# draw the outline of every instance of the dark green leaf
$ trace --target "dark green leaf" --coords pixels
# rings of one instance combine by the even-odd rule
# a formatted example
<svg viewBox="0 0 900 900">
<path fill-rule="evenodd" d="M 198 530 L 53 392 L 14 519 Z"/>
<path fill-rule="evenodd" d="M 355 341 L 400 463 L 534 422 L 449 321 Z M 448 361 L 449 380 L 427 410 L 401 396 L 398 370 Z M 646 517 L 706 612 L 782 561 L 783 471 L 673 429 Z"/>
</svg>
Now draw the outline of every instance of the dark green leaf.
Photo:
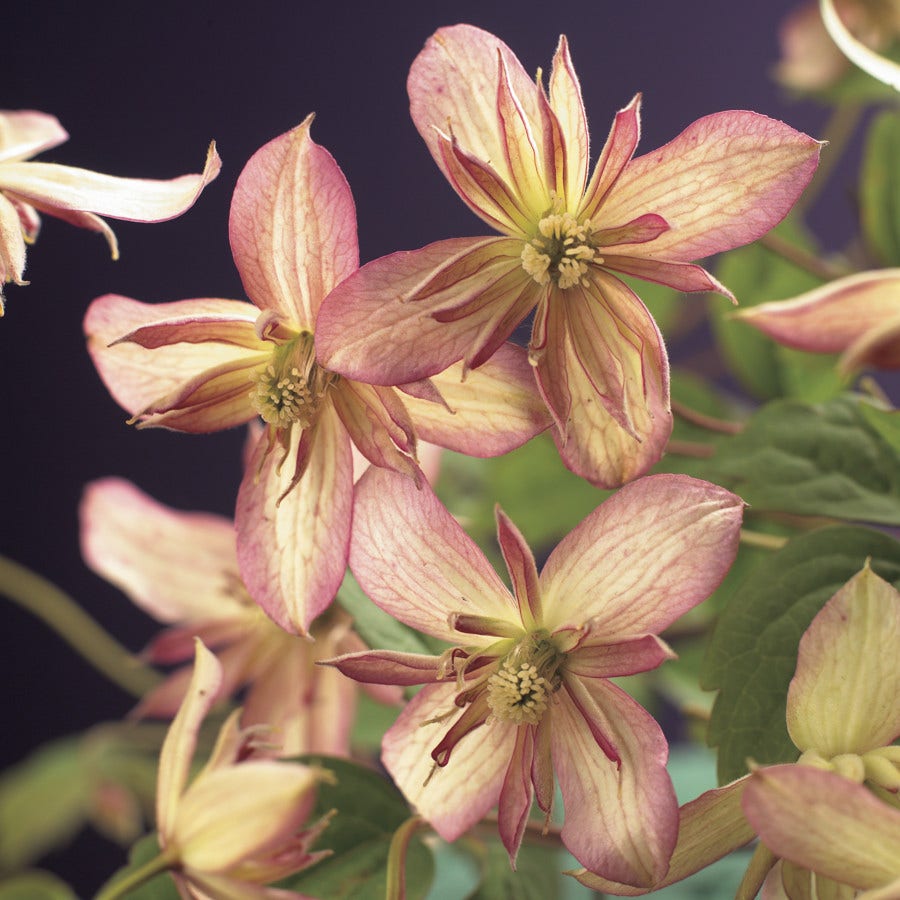
<svg viewBox="0 0 900 900">
<path fill-rule="evenodd" d="M 857 397 L 844 396 L 823 404 L 811 405 L 789 400 L 771 402 L 752 417 L 744 431 L 722 443 L 708 467 L 708 477 L 734 489 L 757 511 L 774 511 L 900 525 L 900 456 L 866 420 Z"/>
<path fill-rule="evenodd" d="M 861 211 L 863 230 L 867 243 L 883 265 L 890 266 L 900 265 L 900 113 L 892 111 L 883 113 L 875 120 L 869 130 L 862 171 L 861 190 Z"/>
<path fill-rule="evenodd" d="M 482 880 L 478 888 L 469 895 L 469 900 L 543 900 L 558 896 L 560 874 L 560 853 L 550 848 L 523 846 L 518 856 L 516 872 L 511 869 L 508 855 L 504 847 L 498 841 L 490 841 L 484 846 L 485 854 L 482 862 Z"/>
<path fill-rule="evenodd" d="M 867 423 L 892 447 L 895 452 L 900 453 L 900 411 L 884 409 L 869 402 L 860 402 L 859 409 Z"/>
<path fill-rule="evenodd" d="M 793 539 L 782 549 L 761 562 L 737 590 L 714 631 L 703 669 L 703 685 L 708 689 L 719 688 L 709 728 L 708 743 L 719 748 L 718 773 L 722 783 L 744 775 L 748 756 L 762 764 L 795 760 L 798 754 L 788 736 L 785 721 L 787 688 L 794 673 L 800 637 L 820 608 L 872 557 L 872 567 L 882 578 L 900 584 L 900 542 L 880 532 L 851 525 L 822 529 Z"/>
<path fill-rule="evenodd" d="M 48 872 L 35 871 L 21 874 L 0 882 L 0 900 L 77 900 L 77 896 L 67 884 Z"/>
</svg>

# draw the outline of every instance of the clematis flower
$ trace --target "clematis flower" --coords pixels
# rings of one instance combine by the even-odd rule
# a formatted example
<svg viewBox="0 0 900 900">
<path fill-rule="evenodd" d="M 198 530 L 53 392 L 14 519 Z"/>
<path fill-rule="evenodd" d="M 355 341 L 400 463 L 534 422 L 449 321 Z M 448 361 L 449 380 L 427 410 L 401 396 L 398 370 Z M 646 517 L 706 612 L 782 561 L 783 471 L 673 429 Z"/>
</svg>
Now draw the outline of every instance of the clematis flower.
<svg viewBox="0 0 900 900">
<path fill-rule="evenodd" d="M 852 33 L 839 15 L 833 0 L 820 0 L 820 7 L 823 23 L 830 37 L 850 61 L 876 79 L 900 91 L 900 65 L 874 51 L 870 45 L 888 44 L 900 35 L 900 10 L 892 0 L 864 0 L 856 5 L 861 6 L 862 18 L 872 20 L 874 33 L 868 36 L 868 41 L 860 40 Z"/>
<path fill-rule="evenodd" d="M 274 730 L 270 741 L 284 757 L 312 753 L 347 756 L 357 696 L 357 685 L 334 671 L 314 665 L 317 659 L 366 648 L 352 629 L 350 617 L 333 607 L 312 624 L 313 643 L 286 632 L 270 620 L 252 600 L 238 574 L 233 522 L 212 514 L 181 512 L 162 506 L 128 482 L 112 477 L 88 484 L 80 508 L 82 553 L 88 565 L 97 573 L 122 589 L 142 610 L 170 626 L 152 642 L 145 655 L 156 665 L 180 664 L 193 658 L 195 635 L 218 654 L 223 674 L 215 700 L 227 697 L 246 687 L 241 724 L 248 726 L 266 724 Z M 143 699 L 135 712 L 139 715 L 172 717 L 182 702 L 191 677 L 190 665 L 178 669 Z M 399 703 L 402 698 L 398 688 L 381 689 L 374 696 L 383 702 Z"/>
<path fill-rule="evenodd" d="M 857 274 L 838 279 L 792 299 L 761 304 L 737 313 L 738 317 L 780 343 L 805 351 L 819 353 L 842 353 L 839 365 L 842 371 L 849 372 L 866 365 L 887 369 L 900 368 L 900 269 L 885 269 Z"/>
<path fill-rule="evenodd" d="M 200 900 L 233 900 L 237 897 L 282 900 L 302 897 L 297 893 L 263 886 L 311 865 L 327 853 L 311 852 L 309 847 L 324 827 L 323 821 L 306 829 L 302 828 L 312 808 L 312 792 L 321 774 L 304 765 L 249 758 L 251 734 L 237 729 L 237 713 L 231 715 L 222 728 L 209 761 L 189 785 L 188 778 L 200 726 L 218 694 L 223 675 L 219 663 L 198 638 L 192 679 L 183 703 L 168 732 L 160 756 L 156 807 L 158 836 L 162 854 L 182 897 Z"/>
<path fill-rule="evenodd" d="M 316 340 L 321 363 L 336 372 L 378 384 L 398 384 L 426 377 L 461 359 L 466 371 L 482 365 L 533 310 L 534 320 L 529 350 L 540 391 L 553 416 L 559 450 L 568 468 L 601 486 L 617 486 L 643 473 L 661 457 L 671 430 L 668 363 L 662 338 L 648 310 L 619 275 L 635 276 L 683 290 L 729 292 L 693 260 L 755 240 L 784 217 L 816 169 L 819 143 L 783 124 L 751 112 L 723 112 L 696 121 L 664 148 L 632 160 L 639 136 L 639 95 L 618 113 L 592 175 L 588 178 L 588 133 L 583 102 L 565 38 L 560 38 L 547 90 L 531 80 L 511 50 L 495 36 L 466 24 L 439 29 L 413 63 L 408 80 L 412 117 L 440 169 L 469 208 L 502 236 L 451 239 L 370 262 L 337 288 L 322 307 Z"/>
<path fill-rule="evenodd" d="M 364 682 L 402 685 L 425 684 L 384 737 L 382 761 L 408 799 L 444 839 L 453 841 L 499 803 L 499 833 L 514 863 L 534 798 L 549 815 L 556 772 L 566 809 L 561 840 L 584 865 L 630 884 L 650 885 L 665 875 L 678 827 L 677 803 L 665 766 L 668 747 L 655 720 L 609 679 L 654 668 L 673 654 L 656 634 L 711 593 L 735 557 L 743 505 L 741 499 L 716 486 L 682 476 L 654 476 L 627 486 L 591 514 L 554 549 L 540 574 L 520 532 L 498 508 L 498 538 L 514 589 L 511 594 L 469 537 L 427 487 L 419 491 L 406 479 L 373 467 L 361 478 L 357 491 L 350 566 L 363 589 L 383 609 L 409 626 L 455 645 L 439 657 L 377 650 L 340 657 L 332 661 L 342 672 Z"/>
<path fill-rule="evenodd" d="M 824 893 L 825 885 L 817 881 L 818 893 L 812 896 L 854 896 L 868 900 L 896 900 L 900 895 L 900 811 L 887 805 L 862 786 L 834 773 L 804 767 L 787 765 L 762 768 L 754 772 L 744 793 L 743 805 L 746 815 L 765 843 L 781 857 L 799 868 L 816 872 L 836 883 L 860 890 L 834 894 Z"/>
<path fill-rule="evenodd" d="M 511 449 L 550 425 L 530 378 L 524 352 L 510 345 L 483 379 L 459 391 L 458 376 L 447 378 L 447 391 L 428 381 L 408 386 L 403 401 L 395 390 L 341 377 L 318 364 L 314 334 L 320 304 L 333 287 L 358 266 L 355 210 L 349 186 L 332 156 L 310 138 L 311 116 L 302 125 L 268 143 L 252 157 L 239 177 L 232 201 L 229 229 L 234 258 L 251 302 L 209 298 L 150 305 L 112 294 L 96 299 L 84 321 L 92 357 L 111 393 L 142 427 L 156 426 L 191 432 L 208 432 L 262 418 L 267 425 L 252 453 L 238 495 L 236 517 L 238 559 L 242 577 L 255 601 L 285 630 L 306 634 L 313 619 L 330 604 L 346 571 L 353 485 L 351 444 L 373 464 L 392 468 L 419 482 L 422 477 L 415 458 L 416 432 L 427 440 L 474 455 L 494 455 Z"/>
<path fill-rule="evenodd" d="M 9 281 L 23 286 L 22 275 L 25 267 L 26 245 L 36 241 L 40 226 L 40 213 L 49 214 L 77 226 L 102 233 L 107 240 L 114 260 L 119 256 L 115 234 L 101 216 L 140 222 L 157 222 L 180 216 L 193 205 L 203 188 L 218 175 L 221 164 L 213 142 L 210 146 L 202 174 L 182 176 L 168 181 L 112 177 L 82 169 L 50 163 L 29 161 L 32 156 L 65 142 L 69 136 L 55 117 L 41 112 L 27 111 L 0 111 L 0 316 L 3 312 L 2 288 Z"/>
<path fill-rule="evenodd" d="M 900 753 L 892 743 L 900 734 L 900 665 L 896 651 L 900 637 L 900 593 L 866 566 L 836 593 L 817 614 L 800 640 L 796 672 L 788 690 L 786 715 L 789 735 L 800 752 L 799 766 L 831 771 L 863 784 L 888 803 L 897 806 L 900 787 Z M 677 877 L 665 879 L 658 888 L 700 870 L 739 846 L 741 835 L 750 840 L 739 805 L 747 789 L 749 775 L 702 797 L 693 815 L 683 817 Z M 817 896 L 809 893 L 812 873 L 783 860 L 767 878 L 767 897 L 780 897 L 781 883 L 794 885 L 800 896 Z M 585 872 L 578 872 L 577 879 L 589 887 L 606 893 L 635 895 L 628 885 Z M 824 892 L 820 877 L 820 896 L 833 896 Z"/>
</svg>

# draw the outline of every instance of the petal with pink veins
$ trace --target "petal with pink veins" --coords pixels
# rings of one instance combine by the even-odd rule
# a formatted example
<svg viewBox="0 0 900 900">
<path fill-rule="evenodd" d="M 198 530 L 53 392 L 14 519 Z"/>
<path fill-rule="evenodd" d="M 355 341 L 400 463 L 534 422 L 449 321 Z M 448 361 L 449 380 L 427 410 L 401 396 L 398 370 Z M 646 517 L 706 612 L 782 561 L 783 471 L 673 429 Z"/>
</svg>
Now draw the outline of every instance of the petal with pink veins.
<svg viewBox="0 0 900 900">
<path fill-rule="evenodd" d="M 358 267 L 358 256 L 355 207 L 346 179 L 330 153 L 310 138 L 311 114 L 301 125 L 266 144 L 251 157 L 236 183 L 228 226 L 232 252 L 248 296 L 260 309 L 275 310 L 301 330 L 315 332 L 319 305 L 335 285 Z"/>
<path fill-rule="evenodd" d="M 551 708 L 553 727 L 551 733 L 553 761 L 565 804 L 565 821 L 562 832 L 563 843 L 583 866 L 612 880 L 640 887 L 650 887 L 665 876 L 676 840 L 678 827 L 678 805 L 665 766 L 669 747 L 655 720 L 623 691 L 605 680 L 583 679 L 567 676 L 564 688 L 558 692 Z M 603 735 L 615 746 L 619 756 L 618 764 L 598 749 L 595 731 Z"/>
<path fill-rule="evenodd" d="M 510 578 L 518 605 L 521 619 L 526 628 L 532 628 L 536 625 L 542 623 L 542 614 L 539 578 L 533 554 L 521 533 L 499 506 L 495 506 L 498 541 Z"/>
<path fill-rule="evenodd" d="M 329 403 L 321 411 L 303 477 L 285 494 L 293 478 L 301 429 L 292 429 L 290 449 L 283 465 L 278 447 L 269 452 L 265 435 L 260 438 L 239 489 L 236 512 L 237 550 L 241 574 L 252 597 L 275 622 L 291 633 L 307 634 L 311 621 L 332 602 L 345 573 L 350 532 L 353 487 L 350 439 Z"/>
<path fill-rule="evenodd" d="M 578 79 L 573 66 L 566 37 L 561 35 L 554 57 L 549 82 L 549 93 L 550 105 L 559 123 L 559 128 L 564 140 L 565 163 L 564 194 L 566 208 L 575 210 L 584 192 L 587 176 L 589 153 L 589 137 L 584 105 Z"/>
<path fill-rule="evenodd" d="M 766 233 L 785 217 L 811 178 L 818 163 L 820 143 L 778 121 L 749 111 L 727 111 L 699 118 L 668 144 L 631 162 L 621 174 L 602 207 L 604 221 L 628 221 L 649 211 L 663 217 L 672 228 L 648 244 L 642 244 L 639 253 L 673 262 L 688 262 L 748 243 Z"/>
<path fill-rule="evenodd" d="M 459 634 L 450 624 L 450 614 L 459 613 L 519 623 L 518 614 L 513 598 L 485 557 L 426 484 L 418 490 L 410 479 L 384 469 L 371 468 L 358 481 L 355 494 L 353 534 L 350 549 L 350 567 L 365 592 L 378 606 L 407 625 L 453 643 L 459 641 Z"/>
<path fill-rule="evenodd" d="M 676 654 L 657 635 L 647 635 L 612 643 L 605 634 L 591 631 L 584 640 L 580 641 L 575 649 L 569 652 L 567 660 L 567 671 L 583 678 L 609 678 L 653 670 L 668 659 L 676 658 Z"/>
<path fill-rule="evenodd" d="M 439 678 L 441 667 L 440 658 L 430 655 L 385 650 L 370 650 L 351 653 L 321 661 L 322 664 L 335 667 L 343 674 L 359 682 L 380 684 L 409 686 L 434 682 Z"/>
<path fill-rule="evenodd" d="M 58 145 L 68 140 L 69 136 L 56 117 L 45 113 L 30 110 L 8 111 L 0 113 L 0 163 L 20 159 L 26 159 Z"/>
<path fill-rule="evenodd" d="M 657 633 L 712 593 L 725 575 L 736 555 L 744 503 L 739 497 L 720 487 L 684 475 L 650 475 L 624 487 L 605 501 L 564 538 L 551 553 L 541 573 L 546 628 L 553 630 L 561 626 L 588 623 L 610 642 L 639 635 Z"/>
<path fill-rule="evenodd" d="M 498 825 L 500 836 L 509 855 L 511 864 L 514 870 L 517 853 L 522 841 L 532 804 L 534 793 L 531 777 L 531 771 L 534 753 L 534 729 L 529 727 L 518 727 L 516 735 L 515 746 L 505 775 L 498 803 Z"/>
</svg>

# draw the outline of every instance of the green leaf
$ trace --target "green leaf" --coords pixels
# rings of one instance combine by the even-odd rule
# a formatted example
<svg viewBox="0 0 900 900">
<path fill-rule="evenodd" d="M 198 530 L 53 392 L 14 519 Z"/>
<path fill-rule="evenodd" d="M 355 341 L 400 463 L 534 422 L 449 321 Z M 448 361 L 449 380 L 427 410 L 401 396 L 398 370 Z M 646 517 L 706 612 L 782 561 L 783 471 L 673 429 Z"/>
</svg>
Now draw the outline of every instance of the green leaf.
<svg viewBox="0 0 900 900">
<path fill-rule="evenodd" d="M 18 875 L 0 882 L 0 900 L 77 900 L 77 896 L 67 884 L 50 873 L 41 871 L 33 871 Z"/>
<path fill-rule="evenodd" d="M 900 525 L 900 454 L 870 425 L 860 409 L 859 397 L 843 396 L 823 404 L 811 405 L 791 400 L 775 401 L 765 406 L 750 419 L 745 430 L 720 445 L 715 457 L 708 461 L 708 477 L 726 484 L 744 498 L 754 511 L 774 511 Z"/>
<path fill-rule="evenodd" d="M 644 303 L 653 317 L 660 331 L 669 339 L 678 333 L 684 325 L 686 320 L 685 312 L 689 304 L 697 299 L 686 297 L 680 292 L 668 286 L 620 275 L 619 276 Z"/>
<path fill-rule="evenodd" d="M 867 244 L 885 266 L 900 266 L 900 113 L 891 111 L 883 113 L 874 121 L 869 130 L 862 169 L 860 190 L 861 212 L 863 231 Z"/>
<path fill-rule="evenodd" d="M 865 420 L 896 452 L 900 453 L 900 411 L 892 409 L 886 409 L 870 402 L 860 401 L 859 410 Z"/>
<path fill-rule="evenodd" d="M 134 844 L 129 852 L 129 863 L 114 874 L 105 887 L 123 879 L 140 869 L 161 853 L 156 832 L 143 837 Z M 174 880 L 168 872 L 162 872 L 128 891 L 128 900 L 179 900 L 179 896 Z"/>
<path fill-rule="evenodd" d="M 300 761 L 329 770 L 335 775 L 336 783 L 319 785 L 312 819 L 337 810 L 313 850 L 328 849 L 332 854 L 309 869 L 283 880 L 278 886 L 331 900 L 353 900 L 360 897 L 381 897 L 385 896 L 388 853 L 393 832 L 410 817 L 411 811 L 399 791 L 374 771 L 344 759 L 316 756 L 303 756 Z M 431 854 L 418 835 L 414 835 L 409 844 L 406 863 L 407 896 L 412 900 L 424 898 L 433 877 L 434 866 Z"/>
<path fill-rule="evenodd" d="M 719 748 L 718 773 L 721 784 L 745 774 L 747 757 L 761 764 L 794 761 L 798 754 L 788 736 L 785 719 L 787 689 L 795 670 L 799 639 L 819 609 L 872 557 L 872 568 L 883 578 L 900 585 L 900 543 L 884 533 L 856 526 L 836 526 L 801 535 L 760 563 L 736 591 L 718 623 L 711 640 L 702 672 L 702 685 L 708 689 L 719 688 L 710 723 L 708 741 Z"/>
<path fill-rule="evenodd" d="M 826 399 L 837 393 L 846 382 L 836 373 L 834 356 L 807 354 L 781 346 L 751 326 L 733 316 L 734 309 L 718 295 L 710 295 L 708 306 L 712 328 L 720 352 L 730 369 L 748 392 L 763 399 L 788 396 L 814 401 Z M 758 242 L 724 254 L 717 269 L 717 276 L 736 296 L 742 308 L 769 301 L 788 299 L 820 285 L 822 281 Z M 815 250 L 807 238 L 796 226 L 786 223 L 775 230 L 778 236 L 807 251 Z"/>
<path fill-rule="evenodd" d="M 523 846 L 518 856 L 516 872 L 511 869 L 508 854 L 500 842 L 492 841 L 485 845 L 485 854 L 482 860 L 482 880 L 478 888 L 470 894 L 468 900 L 545 900 L 559 895 L 559 883 L 560 855 L 559 851 L 549 848 Z"/>
</svg>

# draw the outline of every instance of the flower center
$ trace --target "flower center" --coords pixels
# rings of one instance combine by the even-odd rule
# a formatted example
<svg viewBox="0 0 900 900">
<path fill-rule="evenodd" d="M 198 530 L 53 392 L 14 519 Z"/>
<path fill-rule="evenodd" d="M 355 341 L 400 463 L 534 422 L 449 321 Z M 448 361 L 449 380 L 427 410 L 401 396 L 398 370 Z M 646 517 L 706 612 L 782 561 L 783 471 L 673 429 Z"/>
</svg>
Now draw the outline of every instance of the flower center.
<svg viewBox="0 0 900 900">
<path fill-rule="evenodd" d="M 559 288 L 565 289 L 583 282 L 590 262 L 599 260 L 594 247 L 590 245 L 591 223 L 589 219 L 580 223 L 570 212 L 549 214 L 538 222 L 539 235 L 526 243 L 521 254 L 523 268 L 539 284 L 546 284 L 552 280 Z"/>
<path fill-rule="evenodd" d="M 529 635 L 510 652 L 487 682 L 487 700 L 493 714 L 496 718 L 520 725 L 538 723 L 546 708 L 550 697 L 560 686 L 562 681 L 559 670 L 566 656 L 558 650 L 546 632 L 536 632 Z"/>
<path fill-rule="evenodd" d="M 337 376 L 318 366 L 315 360 L 315 347 L 312 334 L 305 332 L 292 341 L 276 346 L 269 363 L 251 376 L 254 385 L 250 397 L 253 407 L 265 422 L 278 428 L 285 428 L 297 422 L 302 428 L 307 428 L 314 422 L 322 401 L 329 387 L 337 380 Z"/>
</svg>

